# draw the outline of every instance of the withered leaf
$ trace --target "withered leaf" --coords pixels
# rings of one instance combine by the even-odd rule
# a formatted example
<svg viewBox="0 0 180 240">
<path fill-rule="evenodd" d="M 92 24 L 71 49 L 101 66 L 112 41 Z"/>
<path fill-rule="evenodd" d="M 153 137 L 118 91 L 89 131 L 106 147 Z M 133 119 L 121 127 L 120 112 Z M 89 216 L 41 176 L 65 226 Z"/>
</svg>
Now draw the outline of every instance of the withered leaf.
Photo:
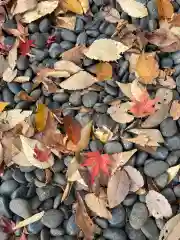
<svg viewBox="0 0 180 240">
<path fill-rule="evenodd" d="M 81 70 L 82 70 L 81 68 L 74 63 L 68 60 L 61 60 L 59 61 L 54 64 L 54 68 L 55 70 L 68 72 L 70 74 L 74 74 L 80 71 Z M 47 74 L 49 75 L 45 75 L 48 76 L 53 76 L 51 75 Z M 53 70 L 51 69 L 50 69 L 51 71 Z"/>
<path fill-rule="evenodd" d="M 113 8 L 109 5 L 110 6 L 106 6 L 102 9 L 103 10 L 99 12 L 99 15 L 104 17 L 106 21 L 111 23 L 115 23 L 119 22 L 120 18 L 120 15 L 117 9 Z"/>
<path fill-rule="evenodd" d="M 150 213 L 153 214 L 151 215 L 157 219 L 162 218 L 164 218 L 162 217 L 168 218 L 172 216 L 172 210 L 171 206 L 166 198 L 161 194 L 153 190 L 150 190 L 146 196 L 146 203 Z"/>
<path fill-rule="evenodd" d="M 76 21 L 76 16 L 68 14 L 64 15 L 66 16 L 57 16 L 56 19 L 56 27 L 67 28 L 65 29 L 73 30 L 74 32 Z"/>
<path fill-rule="evenodd" d="M 80 228 L 83 232 L 85 236 L 85 238 L 90 240 L 93 239 L 95 227 L 94 224 L 91 219 L 88 215 L 86 208 L 82 199 L 79 193 L 77 193 L 77 202 L 75 218 L 76 223 Z"/>
<path fill-rule="evenodd" d="M 21 83 L 28 82 L 30 79 L 30 77 L 26 76 L 17 76 L 13 81 L 13 82 L 17 82 Z"/>
<path fill-rule="evenodd" d="M 3 80 L 7 82 L 12 82 L 16 76 L 17 74 L 17 69 L 13 70 L 9 67 L 7 68 L 6 69 L 3 73 Z"/>
<path fill-rule="evenodd" d="M 27 0 L 18 0 L 16 4 L 14 10 L 13 8 L 12 14 L 14 15 L 18 14 L 23 13 L 32 9 L 36 7 L 37 3 L 37 0 L 29 0 L 31 1 Z"/>
<path fill-rule="evenodd" d="M 4 57 L 3 55 L 0 55 L 0 74 L 1 78 L 4 72 L 8 67 L 8 62 Z"/>
<path fill-rule="evenodd" d="M 15 68 L 18 55 L 18 49 L 19 43 L 19 39 L 16 39 L 16 40 L 13 46 L 9 52 L 8 57 L 8 62 L 11 69 L 14 70 L 14 68 Z"/>
<path fill-rule="evenodd" d="M 167 169 L 168 177 L 168 183 L 170 183 L 172 181 L 179 171 L 180 167 L 180 164 L 177 165 L 172 167 L 171 167 Z"/>
<path fill-rule="evenodd" d="M 173 6 L 169 0 L 157 0 L 157 6 L 159 18 L 166 19 L 171 19 L 172 15 L 173 17 L 174 10 Z"/>
<path fill-rule="evenodd" d="M 178 100 L 174 100 L 172 103 L 170 110 L 170 115 L 173 119 L 174 120 L 178 120 L 180 117 L 180 104 Z"/>
<path fill-rule="evenodd" d="M 131 183 L 129 178 L 126 172 L 127 171 L 121 170 L 117 170 L 114 175 L 111 176 L 108 183 L 107 192 L 109 207 L 112 208 L 116 207 L 118 205 L 125 199 L 128 194 L 130 187 L 130 183 Z"/>
<path fill-rule="evenodd" d="M 175 26 L 180 27 L 180 14 L 175 13 L 173 16 L 171 21 L 169 22 L 173 25 L 171 26 Z"/>
<path fill-rule="evenodd" d="M 79 152 L 83 150 L 88 146 L 90 139 L 91 132 L 92 128 L 92 121 L 89 122 L 82 128 L 81 133 L 81 137 L 77 145 L 76 152 Z"/>
<path fill-rule="evenodd" d="M 49 111 L 48 110 L 47 106 L 43 104 L 38 104 L 37 109 L 37 113 L 35 115 L 35 123 L 36 129 L 40 132 L 44 130 L 46 126 L 46 123 Z"/>
<path fill-rule="evenodd" d="M 171 103 L 171 102 L 173 98 L 173 91 L 171 89 L 163 88 L 159 88 L 156 93 L 156 96 L 155 96 L 158 100 L 158 102 L 156 104 L 156 109 L 160 109 L 162 106 L 161 107 L 161 103 L 162 105 Z"/>
<path fill-rule="evenodd" d="M 69 11 L 82 15 L 88 11 L 89 9 L 89 1 L 87 0 L 63 0 L 60 2 L 60 6 L 61 6 L 63 10 L 68 11 Z"/>
<path fill-rule="evenodd" d="M 63 53 L 62 54 L 61 56 L 63 60 L 65 60 L 73 62 L 76 64 L 80 64 L 81 62 L 84 57 L 84 53 L 83 53 L 86 48 L 84 45 L 78 45 L 80 46 L 76 46 L 68 50 Z"/>
<path fill-rule="evenodd" d="M 31 102 L 36 101 L 32 98 L 34 97 L 29 96 L 26 92 L 27 91 L 23 91 L 23 90 L 19 92 L 16 96 L 20 99 L 24 101 Z"/>
<path fill-rule="evenodd" d="M 176 88 L 176 83 L 172 77 L 170 76 L 165 76 L 161 78 L 160 76 L 157 80 L 161 86 L 168 87 L 166 88 L 172 89 Z"/>
<path fill-rule="evenodd" d="M 104 62 L 96 64 L 95 69 L 95 73 L 97 78 L 101 81 L 108 80 L 112 78 L 112 72 L 113 74 L 112 69 L 113 71 L 112 66 L 112 65 L 106 62 Z"/>
<path fill-rule="evenodd" d="M 139 81 L 145 84 L 152 84 L 155 78 L 157 78 L 159 74 L 159 67 L 157 62 L 152 54 L 148 53 L 142 53 L 138 59 L 136 66 L 136 71 L 139 77 Z"/>
</svg>

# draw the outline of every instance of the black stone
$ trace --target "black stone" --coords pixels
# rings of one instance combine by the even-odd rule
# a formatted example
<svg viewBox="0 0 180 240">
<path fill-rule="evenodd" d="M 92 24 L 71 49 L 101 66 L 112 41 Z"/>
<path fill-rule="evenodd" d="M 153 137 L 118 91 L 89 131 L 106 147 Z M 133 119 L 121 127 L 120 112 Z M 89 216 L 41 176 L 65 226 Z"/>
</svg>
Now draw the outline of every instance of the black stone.
<svg viewBox="0 0 180 240">
<path fill-rule="evenodd" d="M 4 196 L 9 196 L 18 188 L 19 184 L 14 180 L 7 180 L 3 182 L 0 187 L 0 194 Z"/>
<path fill-rule="evenodd" d="M 20 70 L 26 70 L 29 66 L 29 61 L 27 57 L 22 55 L 18 57 L 20 58 L 17 59 L 17 68 Z"/>
<path fill-rule="evenodd" d="M 45 18 L 40 22 L 39 27 L 40 32 L 44 33 L 48 32 L 51 28 L 51 23 L 48 18 Z"/>
<path fill-rule="evenodd" d="M 43 201 L 52 197 L 54 197 L 59 194 L 59 188 L 51 185 L 47 185 L 47 186 L 40 188 L 38 188 L 37 187 L 36 192 L 40 200 L 41 201 Z"/>
<path fill-rule="evenodd" d="M 20 198 L 16 198 L 16 199 L 11 200 L 9 206 L 11 211 L 17 215 L 25 219 L 26 218 L 30 217 L 32 215 L 31 208 L 28 202 L 28 201 L 25 200 Z"/>
<path fill-rule="evenodd" d="M 62 223 L 64 218 L 63 213 L 59 210 L 55 209 L 51 209 L 51 210 L 46 211 L 41 220 L 44 225 L 49 228 L 56 228 Z"/>
</svg>

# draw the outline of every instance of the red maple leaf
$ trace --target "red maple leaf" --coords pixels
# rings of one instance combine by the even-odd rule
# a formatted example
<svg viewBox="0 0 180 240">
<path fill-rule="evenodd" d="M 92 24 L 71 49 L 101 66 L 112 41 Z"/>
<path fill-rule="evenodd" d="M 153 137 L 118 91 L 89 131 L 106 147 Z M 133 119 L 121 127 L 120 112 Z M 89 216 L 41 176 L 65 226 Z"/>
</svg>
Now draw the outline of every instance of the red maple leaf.
<svg viewBox="0 0 180 240">
<path fill-rule="evenodd" d="M 7 218 L 3 216 L 0 218 L 0 226 L 3 232 L 6 233 L 10 234 L 14 232 L 15 223 Z"/>
<path fill-rule="evenodd" d="M 109 175 L 108 165 L 112 164 L 111 163 L 110 159 L 108 154 L 103 154 L 101 155 L 98 151 L 96 152 L 91 152 L 85 153 L 85 157 L 87 157 L 83 164 L 81 164 L 82 166 L 91 167 L 91 182 L 93 185 L 95 177 L 99 175 L 100 170 L 107 175 Z"/>
<path fill-rule="evenodd" d="M 49 160 L 49 157 L 51 153 L 51 150 L 46 148 L 47 149 L 43 150 L 39 149 L 37 145 L 35 145 L 34 152 L 34 157 L 41 162 L 45 162 Z"/>
<path fill-rule="evenodd" d="M 153 99 L 150 99 L 148 93 L 145 91 L 140 98 L 140 101 L 137 101 L 135 98 L 133 101 L 133 105 L 130 110 L 131 113 L 136 117 L 143 117 L 148 116 L 154 113 L 155 111 L 155 103 L 158 101 L 157 98 Z"/>
<path fill-rule="evenodd" d="M 34 40 L 25 40 L 24 42 L 22 41 L 21 40 L 19 44 L 20 52 L 23 56 L 25 56 L 30 52 L 30 48 L 33 47 L 35 47 L 34 43 L 33 45 Z"/>
<path fill-rule="evenodd" d="M 56 36 L 49 36 L 46 42 L 46 46 L 49 47 L 50 47 L 50 45 L 56 41 Z"/>
</svg>

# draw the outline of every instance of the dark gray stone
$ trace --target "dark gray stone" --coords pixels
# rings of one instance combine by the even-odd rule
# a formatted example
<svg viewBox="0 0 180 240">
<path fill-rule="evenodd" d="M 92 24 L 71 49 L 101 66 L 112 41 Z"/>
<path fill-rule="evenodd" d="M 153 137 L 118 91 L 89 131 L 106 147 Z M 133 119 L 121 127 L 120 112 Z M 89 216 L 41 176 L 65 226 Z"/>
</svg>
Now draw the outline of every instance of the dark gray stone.
<svg viewBox="0 0 180 240">
<path fill-rule="evenodd" d="M 31 172 L 37 168 L 35 166 L 25 167 L 20 166 L 21 173 L 22 172 Z"/>
<path fill-rule="evenodd" d="M 34 172 L 36 177 L 37 177 L 38 180 L 44 182 L 45 180 L 46 175 L 44 170 L 43 169 L 39 169 L 37 168 Z"/>
<path fill-rule="evenodd" d="M 94 140 L 90 141 L 89 145 L 90 149 L 92 152 L 101 151 L 103 150 L 103 145 L 101 141 L 96 139 L 97 140 Z"/>
<path fill-rule="evenodd" d="M 10 82 L 8 83 L 7 84 L 7 85 L 11 92 L 15 94 L 18 94 L 22 89 L 20 84 L 15 82 Z"/>
<path fill-rule="evenodd" d="M 31 68 L 29 68 L 25 71 L 24 76 L 26 76 L 30 78 L 30 79 L 31 81 L 34 75 L 33 72 Z M 22 88 L 22 85 L 21 86 Z"/>
<path fill-rule="evenodd" d="M 63 213 L 59 210 L 55 209 L 51 209 L 51 210 L 46 211 L 41 220 L 44 225 L 49 228 L 56 228 L 61 225 L 61 222 L 62 224 L 64 218 Z"/>
<path fill-rule="evenodd" d="M 64 186 L 65 186 L 67 182 L 66 183 L 66 178 L 64 174 L 59 173 L 55 173 L 53 177 L 53 182 L 59 185 Z"/>
<path fill-rule="evenodd" d="M 21 87 L 28 93 L 30 93 L 31 92 L 33 87 L 33 83 L 31 82 L 24 82 L 26 83 L 22 83 Z"/>
<path fill-rule="evenodd" d="M 88 37 L 86 33 L 87 32 L 82 32 L 77 36 L 76 45 L 86 45 Z"/>
<path fill-rule="evenodd" d="M 14 180 L 7 180 L 3 182 L 0 186 L 0 194 L 4 196 L 9 196 L 18 188 L 19 184 Z"/>
<path fill-rule="evenodd" d="M 87 113 L 78 113 L 75 117 L 76 120 L 83 126 L 85 126 L 90 120 L 91 122 L 91 115 L 90 115 Z"/>
<path fill-rule="evenodd" d="M 125 230 L 130 240 L 146 240 L 146 238 L 142 231 L 140 229 L 138 230 L 134 229 L 127 221 L 125 228 Z"/>
<path fill-rule="evenodd" d="M 99 34 L 100 34 L 98 30 L 87 30 L 86 33 L 87 35 L 93 38 L 97 38 Z"/>
<path fill-rule="evenodd" d="M 135 229 L 136 229 L 136 230 L 141 228 L 147 220 L 148 218 L 148 214 L 149 216 L 148 210 L 145 204 L 140 202 L 138 202 L 134 204 L 132 210 L 130 214 L 129 221 L 130 225 Z"/>
<path fill-rule="evenodd" d="M 57 102 L 63 103 L 67 101 L 68 101 L 69 97 L 69 95 L 67 93 L 63 92 L 62 93 L 58 93 L 53 95 L 53 100 Z"/>
<path fill-rule="evenodd" d="M 158 12 L 156 2 L 155 0 L 150 0 L 149 2 L 148 0 L 147 6 L 149 14 L 151 17 L 151 18 L 156 19 L 158 19 Z"/>
<path fill-rule="evenodd" d="M 150 218 L 146 221 L 146 222 L 142 227 L 141 229 L 145 236 L 150 240 L 157 240 L 159 237 L 159 231 L 156 225 L 154 220 Z"/>
<path fill-rule="evenodd" d="M 29 173 L 25 173 L 25 177 L 28 182 L 33 182 L 34 180 L 34 173 L 30 172 Z"/>
<path fill-rule="evenodd" d="M 9 168 L 7 168 L 4 172 L 2 176 L 1 177 L 4 181 L 7 180 L 8 180 L 12 179 L 13 169 Z"/>
<path fill-rule="evenodd" d="M 163 173 L 169 168 L 169 166 L 166 162 L 162 161 L 152 161 L 150 162 L 146 164 L 145 164 L 144 168 L 144 172 L 147 176 L 152 177 L 154 178 Z"/>
<path fill-rule="evenodd" d="M 173 60 L 169 57 L 170 58 L 166 57 L 168 58 L 162 58 L 160 62 L 161 67 L 164 68 L 172 68 L 173 64 Z"/>
<path fill-rule="evenodd" d="M 56 209 L 58 208 L 61 203 L 62 195 L 61 193 L 54 198 L 53 208 Z"/>
<path fill-rule="evenodd" d="M 49 49 L 49 53 L 50 57 L 54 59 L 60 56 L 60 55 L 63 51 L 63 50 L 59 44 L 57 43 L 52 43 Z"/>
<path fill-rule="evenodd" d="M 34 33 L 39 31 L 39 28 L 37 23 L 33 22 L 28 24 L 28 29 L 29 33 Z"/>
<path fill-rule="evenodd" d="M 180 149 L 180 134 L 177 134 L 171 137 L 167 137 L 165 140 L 165 143 L 164 143 L 167 148 L 171 151 L 178 150 Z"/>
<path fill-rule="evenodd" d="M 175 64 L 180 64 L 180 51 L 176 51 L 175 53 L 174 51 L 171 55 L 172 58 Z"/>
<path fill-rule="evenodd" d="M 8 218 L 11 218 L 12 217 L 12 213 L 9 208 L 9 199 L 3 196 L 0 196 L 0 215 L 2 215 Z"/>
<path fill-rule="evenodd" d="M 84 29 L 84 23 L 82 19 L 81 18 L 77 18 L 76 21 L 75 29 L 76 33 L 81 33 Z"/>
<path fill-rule="evenodd" d="M 148 153 L 139 151 L 138 152 L 136 156 L 136 166 L 141 167 L 139 166 L 143 166 L 148 156 Z"/>
<path fill-rule="evenodd" d="M 75 43 L 76 41 L 77 36 L 76 35 L 73 31 L 66 29 L 61 29 L 60 35 L 61 33 L 61 38 L 66 41 L 69 41 Z"/>
<path fill-rule="evenodd" d="M 44 227 L 40 220 L 38 221 L 37 221 L 28 225 L 27 227 L 27 231 L 31 234 L 36 234 L 40 233 L 40 232 L 43 228 Z"/>
<path fill-rule="evenodd" d="M 35 101 L 37 101 L 39 98 L 41 94 L 41 89 L 36 89 L 32 91 L 30 95 L 34 100 Z"/>
<path fill-rule="evenodd" d="M 103 218 L 99 217 L 96 217 L 94 221 L 95 221 L 96 224 L 100 227 L 104 229 L 108 228 L 108 224 L 109 225 L 107 220 Z"/>
<path fill-rule="evenodd" d="M 150 154 L 151 157 L 158 160 L 166 160 L 167 157 L 169 152 L 168 153 L 168 149 L 164 147 L 160 146 L 161 147 L 158 147 L 156 151 L 154 153 Z"/>
<path fill-rule="evenodd" d="M 74 43 L 67 41 L 63 41 L 60 43 L 60 47 L 65 50 L 68 50 L 74 47 Z"/>
<path fill-rule="evenodd" d="M 162 230 L 165 224 L 165 220 L 163 219 L 155 219 L 156 224 L 159 229 Z"/>
<path fill-rule="evenodd" d="M 54 197 L 59 194 L 59 188 L 51 185 L 47 185 L 47 186 L 41 188 L 37 188 L 36 191 L 37 194 L 40 200 L 41 201 L 45 201 L 45 200 L 50 198 L 53 197 Z"/>
<path fill-rule="evenodd" d="M 97 92 L 90 91 L 90 92 L 84 94 L 82 98 L 82 102 L 85 107 L 89 108 L 93 107 L 95 103 L 96 103 L 98 99 L 98 95 Z"/>
<path fill-rule="evenodd" d="M 76 224 L 75 220 L 75 216 L 73 215 L 66 221 L 64 225 L 66 233 L 71 236 L 76 236 L 78 233 L 80 229 L 79 228 Z"/>
<path fill-rule="evenodd" d="M 104 239 L 113 240 L 127 240 L 127 236 L 123 230 L 116 228 L 110 228 L 103 230 L 103 236 L 106 238 Z"/>
<path fill-rule="evenodd" d="M 42 19 L 39 25 L 39 28 L 40 32 L 45 33 L 47 33 L 51 28 L 51 24 L 48 18 L 44 18 L 43 21 Z"/>
<path fill-rule="evenodd" d="M 123 151 L 122 145 L 117 141 L 110 141 L 112 142 L 108 142 L 104 145 L 104 149 L 105 153 L 111 154 L 115 153 L 119 153 Z"/>
<path fill-rule="evenodd" d="M 173 189 L 176 196 L 176 197 L 180 198 L 180 185 L 178 185 L 173 188 L 175 189 Z"/>
<path fill-rule="evenodd" d="M 95 111 L 99 113 L 106 113 L 108 109 L 108 105 L 101 103 L 96 103 L 93 108 L 94 108 Z"/>
<path fill-rule="evenodd" d="M 168 184 L 168 173 L 166 172 L 158 176 L 154 179 L 155 182 L 158 187 L 163 188 Z"/>
<path fill-rule="evenodd" d="M 53 236 L 63 236 L 65 232 L 65 230 L 63 228 L 59 227 L 58 228 L 52 229 L 50 229 L 50 234 Z"/>
<path fill-rule="evenodd" d="M 26 218 L 30 217 L 32 215 L 32 211 L 30 206 L 27 200 L 21 199 L 22 198 L 18 198 L 11 200 L 9 206 L 11 211 L 17 215 L 25 219 Z"/>
<path fill-rule="evenodd" d="M 61 172 L 64 168 L 65 166 L 62 160 L 61 159 L 57 159 L 56 161 L 55 159 L 54 166 L 53 164 L 52 169 L 54 173 Z"/>
<path fill-rule="evenodd" d="M 43 61 L 47 56 L 48 58 L 48 53 L 49 55 L 48 50 L 49 49 L 43 49 L 31 48 L 31 53 L 35 56 L 35 60 L 40 62 Z"/>
<path fill-rule="evenodd" d="M 40 234 L 40 240 L 50 240 L 50 230 L 47 228 L 43 228 Z"/>
<path fill-rule="evenodd" d="M 129 66 L 129 62 L 126 60 L 127 61 L 123 61 L 120 65 L 120 68 L 118 74 L 118 75 L 121 79 L 127 70 L 128 71 Z"/>
<path fill-rule="evenodd" d="M 37 33 L 32 34 L 30 38 L 31 38 L 32 41 L 33 39 L 33 44 L 34 44 L 36 48 L 40 48 L 41 49 L 45 48 L 46 44 L 46 40 L 45 36 L 41 33 L 35 32 Z"/>
<path fill-rule="evenodd" d="M 126 151 L 131 150 L 133 148 L 134 144 L 129 141 L 125 140 L 127 138 L 131 138 L 131 135 L 128 133 L 124 133 L 122 136 L 121 142 L 123 147 Z"/>
<path fill-rule="evenodd" d="M 115 25 L 110 23 L 105 29 L 104 33 L 109 36 L 111 36 L 115 33 L 116 29 Z"/>
<path fill-rule="evenodd" d="M 161 194 L 165 196 L 169 202 L 173 202 L 176 201 L 176 197 L 174 191 L 170 188 L 166 188 L 162 190 L 161 193 Z"/>
<path fill-rule="evenodd" d="M 81 97 L 81 92 L 79 91 L 76 91 L 72 92 L 69 98 L 69 102 L 74 106 L 80 106 L 82 104 Z"/>
<path fill-rule="evenodd" d="M 180 159 L 180 150 L 176 150 L 178 151 L 174 151 L 170 153 L 166 159 L 166 162 L 170 165 L 168 166 L 173 166 L 177 164 L 178 162 L 179 157 Z"/>
<path fill-rule="evenodd" d="M 125 224 L 126 219 L 126 215 L 124 207 L 121 205 L 120 205 L 117 207 L 112 209 L 111 213 L 112 215 L 112 219 L 108 220 L 109 223 L 111 227 L 113 227 L 122 228 Z"/>
<path fill-rule="evenodd" d="M 24 174 L 19 170 L 21 169 L 16 168 L 14 171 L 12 176 L 16 182 L 23 184 L 27 182 L 26 181 Z"/>
<path fill-rule="evenodd" d="M 54 202 L 52 198 L 45 200 L 40 207 L 40 209 L 44 210 L 45 211 L 49 210 L 53 208 L 53 204 Z"/>
<path fill-rule="evenodd" d="M 28 189 L 27 186 L 22 185 L 16 189 L 11 195 L 11 199 L 20 198 L 26 198 L 27 193 Z"/>
<path fill-rule="evenodd" d="M 178 130 L 177 128 L 176 121 L 175 121 L 171 118 L 166 118 L 160 125 L 160 129 L 163 136 L 166 137 L 171 137 L 176 134 Z"/>
<path fill-rule="evenodd" d="M 128 207 L 133 205 L 137 200 L 137 195 L 135 194 L 128 194 L 124 201 L 123 200 L 123 205 Z"/>
<path fill-rule="evenodd" d="M 30 203 L 32 210 L 35 210 L 39 208 L 39 207 L 42 203 L 39 199 L 37 195 L 31 199 L 30 202 Z"/>
<path fill-rule="evenodd" d="M 115 97 L 118 95 L 118 89 L 117 88 L 112 86 L 108 84 L 105 84 L 105 89 L 106 93 L 111 95 Z"/>
<path fill-rule="evenodd" d="M 26 70 L 29 66 L 29 61 L 27 57 L 22 55 L 18 57 L 20 58 L 17 59 L 17 63 L 15 64 L 17 64 L 17 68 L 20 70 Z"/>
<path fill-rule="evenodd" d="M 14 96 L 12 92 L 7 88 L 4 88 L 2 91 L 2 93 L 3 101 L 7 102 L 14 103 Z"/>
<path fill-rule="evenodd" d="M 72 156 L 65 156 L 64 158 L 64 162 L 65 166 L 68 166 L 71 161 L 73 158 Z"/>
</svg>

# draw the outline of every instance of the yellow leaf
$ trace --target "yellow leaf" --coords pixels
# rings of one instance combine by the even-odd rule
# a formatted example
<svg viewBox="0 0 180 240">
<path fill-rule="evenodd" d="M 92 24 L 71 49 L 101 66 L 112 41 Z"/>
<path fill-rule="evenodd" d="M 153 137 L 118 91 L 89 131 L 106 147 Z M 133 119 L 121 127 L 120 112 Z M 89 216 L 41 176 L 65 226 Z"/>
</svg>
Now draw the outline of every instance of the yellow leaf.
<svg viewBox="0 0 180 240">
<path fill-rule="evenodd" d="M 61 3 L 60 4 L 64 10 L 70 11 L 75 13 L 83 15 L 85 13 L 89 10 L 89 1 L 87 0 L 63 0 L 59 2 Z"/>
<path fill-rule="evenodd" d="M 159 18 L 166 19 L 171 19 L 172 16 L 174 12 L 173 6 L 170 1 L 171 0 L 157 0 L 157 6 Z"/>
<path fill-rule="evenodd" d="M 167 169 L 168 177 L 168 183 L 170 183 L 174 178 L 177 174 L 180 168 L 180 164 L 177 165 Z"/>
<path fill-rule="evenodd" d="M 141 78 L 138 80 L 144 84 L 152 84 L 154 79 L 158 77 L 159 73 L 159 67 L 157 62 L 153 56 L 149 53 L 143 53 L 138 59 L 136 66 L 136 71 L 139 77 Z"/>
<path fill-rule="evenodd" d="M 37 111 L 37 113 L 35 115 L 35 121 L 36 129 L 40 132 L 44 130 L 45 129 L 48 113 L 48 107 L 47 109 L 46 105 L 42 104 L 38 104 Z"/>
<path fill-rule="evenodd" d="M 0 111 L 1 113 L 8 104 L 9 106 L 9 102 L 0 102 Z"/>
<path fill-rule="evenodd" d="M 102 81 L 107 79 L 111 79 L 112 77 L 112 67 L 110 63 L 104 62 L 100 62 L 102 63 L 98 63 L 95 67 L 95 73 L 98 79 Z"/>
</svg>

